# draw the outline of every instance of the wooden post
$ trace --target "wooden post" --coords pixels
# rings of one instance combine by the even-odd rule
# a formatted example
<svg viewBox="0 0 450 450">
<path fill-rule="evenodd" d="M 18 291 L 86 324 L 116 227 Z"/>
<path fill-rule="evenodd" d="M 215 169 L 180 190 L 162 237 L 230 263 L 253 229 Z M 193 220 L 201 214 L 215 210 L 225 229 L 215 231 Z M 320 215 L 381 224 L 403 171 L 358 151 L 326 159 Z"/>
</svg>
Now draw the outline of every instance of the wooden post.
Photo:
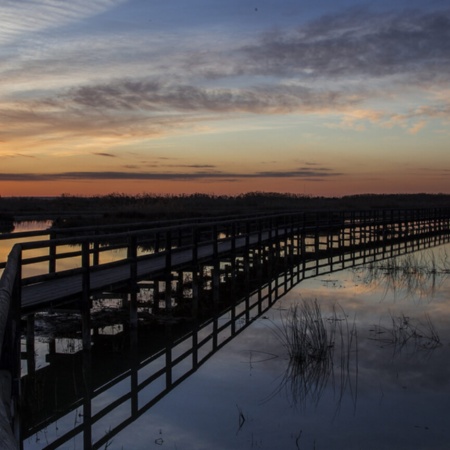
<svg viewBox="0 0 450 450">
<path fill-rule="evenodd" d="M 28 374 L 34 374 L 35 372 L 35 314 L 29 314 L 26 318 L 27 322 L 26 337 L 26 346 L 27 362 L 27 366 Z"/>
<path fill-rule="evenodd" d="M 92 426 L 91 422 L 92 414 L 92 406 L 91 402 L 92 394 L 92 360 L 90 339 L 89 335 L 89 343 L 83 339 L 83 369 L 82 367 L 83 375 L 83 440 L 85 449 L 92 448 Z M 86 346 L 85 344 L 90 344 Z M 90 336 L 90 329 L 89 334 Z"/>
<path fill-rule="evenodd" d="M 138 401 L 138 387 L 139 383 L 138 376 L 139 363 L 138 348 L 138 332 L 137 327 L 132 326 L 130 330 L 130 339 L 129 343 L 130 347 L 130 366 L 131 372 L 130 376 L 131 400 L 131 413 L 132 417 L 136 417 L 138 413 L 139 408 Z"/>
<path fill-rule="evenodd" d="M 192 229 L 192 261 L 194 269 L 197 267 L 198 259 L 198 254 L 199 234 L 199 230 L 197 225 L 194 225 Z"/>
<path fill-rule="evenodd" d="M 129 237 L 128 248 L 128 259 L 130 263 L 130 307 L 129 311 L 130 315 L 130 328 L 136 328 L 138 320 L 137 307 L 137 295 L 138 291 L 137 280 L 137 238 L 134 234 Z"/>
<path fill-rule="evenodd" d="M 155 278 L 153 285 L 153 298 L 152 313 L 155 314 L 159 312 L 160 291 L 159 288 L 159 280 L 156 280 Z"/>
<path fill-rule="evenodd" d="M 91 342 L 90 317 L 90 253 L 89 242 L 83 240 L 82 247 L 82 285 L 83 291 L 82 289 L 81 307 L 80 307 L 82 319 L 82 330 L 83 348 L 90 352 Z"/>
<path fill-rule="evenodd" d="M 54 237 L 54 233 L 50 232 L 49 252 L 49 270 L 48 268 L 49 273 L 55 273 L 56 269 L 56 246 L 53 241 Z"/>
<path fill-rule="evenodd" d="M 197 320 L 199 312 L 199 283 L 198 266 L 193 267 L 192 276 L 192 317 L 196 320 Z"/>
<path fill-rule="evenodd" d="M 165 306 L 166 312 L 170 312 L 172 308 L 172 239 L 171 230 L 167 230 L 165 238 L 166 245 L 165 254 L 166 259 L 165 264 Z"/>
<path fill-rule="evenodd" d="M 93 265 L 95 266 L 99 265 L 100 261 L 100 250 L 99 252 L 100 246 L 99 241 L 96 240 L 93 244 Z"/>
<path fill-rule="evenodd" d="M 165 330 L 166 344 L 165 359 L 166 381 L 166 389 L 169 390 L 172 386 L 172 344 L 173 346 L 171 325 L 166 323 Z"/>
<path fill-rule="evenodd" d="M 90 306 L 90 247 L 89 242 L 83 240 L 82 247 L 82 270 L 83 268 L 82 283 L 83 289 L 81 301 L 82 334 L 83 352 L 83 385 L 84 389 L 83 404 L 83 436 L 84 448 L 91 448 L 92 440 L 91 417 L 92 412 L 91 407 L 91 329 Z"/>
</svg>

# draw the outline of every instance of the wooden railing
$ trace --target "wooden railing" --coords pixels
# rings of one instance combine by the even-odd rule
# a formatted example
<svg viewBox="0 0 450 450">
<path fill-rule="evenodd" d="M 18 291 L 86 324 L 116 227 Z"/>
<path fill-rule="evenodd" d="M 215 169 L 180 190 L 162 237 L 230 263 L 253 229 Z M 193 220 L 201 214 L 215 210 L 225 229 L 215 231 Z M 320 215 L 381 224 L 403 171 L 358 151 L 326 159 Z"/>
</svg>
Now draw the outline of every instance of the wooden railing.
<svg viewBox="0 0 450 450">
<path fill-rule="evenodd" d="M 20 289 L 20 256 L 21 250 L 20 246 L 15 246 L 9 256 L 6 268 L 0 280 L 0 392 L 0 448 L 3 450 L 11 450 L 19 448 L 15 436 L 14 429 L 16 424 L 12 421 L 11 410 L 16 408 L 15 404 L 11 409 L 11 402 L 18 399 L 18 392 L 20 384 L 20 350 L 20 332 L 17 328 L 19 321 L 13 320 L 13 316 L 17 314 L 17 310 L 14 306 L 13 297 L 13 293 Z"/>
<path fill-rule="evenodd" d="M 248 217 L 235 217 L 212 221 L 197 219 L 174 223 L 135 224 L 93 228 L 87 227 L 70 230 L 71 234 L 78 233 L 82 236 L 49 239 L 18 244 L 13 247 L 7 262 L 0 266 L 5 268 L 0 283 L 0 339 L 3 344 L 0 356 L 0 361 L 5 367 L 5 347 L 15 354 L 18 340 L 17 326 L 20 313 L 21 290 L 24 286 L 75 273 L 87 274 L 96 268 L 116 265 L 126 261 L 131 264 L 138 260 L 165 254 L 167 268 L 171 268 L 173 252 L 184 248 L 192 250 L 192 263 L 196 264 L 200 258 L 197 252 L 201 245 L 212 245 L 212 258 L 217 257 L 221 244 L 230 244 L 232 250 L 238 239 L 245 239 L 246 247 L 250 246 L 251 237 L 257 237 L 255 246 L 261 243 L 261 235 L 268 236 L 268 240 L 277 240 L 280 233 L 301 236 L 313 235 L 317 244 L 320 233 L 338 231 L 353 245 L 357 242 L 361 246 L 377 243 L 386 239 L 409 239 L 414 237 L 448 232 L 450 227 L 450 208 L 439 209 L 395 210 L 295 212 Z M 17 389 L 17 361 L 10 363 L 14 389 Z M 2 448 L 9 449 L 13 443 L 9 443 L 10 433 L 1 431 L 6 441 Z M 46 231 L 21 234 L 28 237 L 39 236 L 50 233 Z M 51 236 L 57 236 L 70 231 L 64 230 L 51 230 Z M 60 262 L 71 260 L 71 268 L 60 268 Z M 4 417 L 0 424 L 1 430 L 8 429 Z M 126 232 L 115 232 L 124 227 L 128 228 Z M 117 257 L 111 258 L 114 251 Z M 319 249 L 318 244 L 312 248 Z M 37 251 L 41 253 L 31 255 Z"/>
</svg>

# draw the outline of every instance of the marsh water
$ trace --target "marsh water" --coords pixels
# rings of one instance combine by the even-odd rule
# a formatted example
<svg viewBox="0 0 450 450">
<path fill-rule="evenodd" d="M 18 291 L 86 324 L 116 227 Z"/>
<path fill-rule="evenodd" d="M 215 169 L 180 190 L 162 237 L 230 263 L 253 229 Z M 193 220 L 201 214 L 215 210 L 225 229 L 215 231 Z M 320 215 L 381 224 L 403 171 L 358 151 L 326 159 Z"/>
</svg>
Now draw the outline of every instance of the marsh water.
<svg viewBox="0 0 450 450">
<path fill-rule="evenodd" d="M 118 430 L 97 448 L 128 450 L 159 448 L 191 450 L 212 449 L 449 449 L 450 438 L 450 244 L 445 244 L 415 252 L 320 275 L 284 289 L 286 276 L 275 279 L 276 301 L 260 315 L 253 313 L 249 321 L 229 342 L 210 353 L 202 364 L 184 368 L 183 363 L 170 374 L 171 381 L 179 380 L 166 390 L 167 372 L 146 382 L 151 365 L 161 367 L 168 362 L 164 346 L 170 328 L 171 342 L 180 342 L 170 361 L 185 350 L 186 342 L 173 337 L 184 335 L 184 325 L 166 323 L 155 332 L 155 322 L 141 323 L 137 332 L 128 329 L 126 319 L 105 315 L 94 332 L 93 347 L 88 357 L 83 353 L 76 313 L 59 311 L 43 312 L 28 323 L 33 332 L 23 337 L 22 375 L 30 396 L 25 402 L 31 433 L 22 441 L 25 449 L 63 448 L 83 449 L 83 430 L 97 440 L 113 429 Z M 98 310 L 111 310 L 118 300 L 110 297 L 99 300 Z M 106 410 L 94 424 L 88 424 L 87 413 L 94 416 L 109 404 L 117 406 Z M 70 429 L 76 429 L 74 436 L 57 446 L 51 445 Z M 216 326 L 228 319 L 226 314 L 217 318 Z M 30 425 L 34 416 L 40 424 Z"/>
</svg>

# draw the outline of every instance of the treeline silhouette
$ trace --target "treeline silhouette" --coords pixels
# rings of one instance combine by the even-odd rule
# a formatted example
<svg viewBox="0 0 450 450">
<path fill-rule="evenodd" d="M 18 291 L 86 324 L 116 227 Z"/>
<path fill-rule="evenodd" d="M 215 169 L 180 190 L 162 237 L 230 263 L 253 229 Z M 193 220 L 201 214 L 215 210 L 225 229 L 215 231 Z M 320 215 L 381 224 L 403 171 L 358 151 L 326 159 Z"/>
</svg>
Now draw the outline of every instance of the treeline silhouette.
<svg viewBox="0 0 450 450">
<path fill-rule="evenodd" d="M 12 217 L 16 220 L 51 219 L 58 219 L 62 222 L 70 217 L 72 223 L 78 219 L 85 225 L 88 218 L 91 224 L 97 223 L 160 220 L 196 217 L 210 217 L 228 215 L 240 215 L 257 213 L 299 210 L 347 210 L 433 208 L 446 207 L 450 206 L 450 194 L 367 194 L 338 197 L 318 197 L 284 193 L 262 192 L 251 192 L 234 196 L 201 194 L 183 195 L 156 195 L 150 194 L 130 195 L 117 193 L 101 196 L 75 196 L 64 194 L 57 197 L 0 197 L 0 214 L 4 217 Z"/>
</svg>

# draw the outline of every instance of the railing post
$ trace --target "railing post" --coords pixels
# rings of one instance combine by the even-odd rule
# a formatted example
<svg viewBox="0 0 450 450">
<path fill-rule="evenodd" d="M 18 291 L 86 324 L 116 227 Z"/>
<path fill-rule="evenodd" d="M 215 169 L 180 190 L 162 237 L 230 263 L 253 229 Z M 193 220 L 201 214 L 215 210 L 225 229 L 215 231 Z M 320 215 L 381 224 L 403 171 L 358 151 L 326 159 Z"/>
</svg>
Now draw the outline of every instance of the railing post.
<svg viewBox="0 0 450 450">
<path fill-rule="evenodd" d="M 81 306 L 82 326 L 83 348 L 89 351 L 91 346 L 90 317 L 90 245 L 88 241 L 82 241 L 82 291 Z"/>
<path fill-rule="evenodd" d="M 250 241 L 251 227 L 251 223 L 248 219 L 246 222 L 245 244 L 245 252 L 248 253 L 250 248 Z"/>
<path fill-rule="evenodd" d="M 165 298 L 165 307 L 166 311 L 170 311 L 172 306 L 171 302 L 172 294 L 172 282 L 171 278 L 172 268 L 172 236 L 170 228 L 169 230 L 166 230 L 165 237 Z"/>
<path fill-rule="evenodd" d="M 131 328 L 136 328 L 138 323 L 137 304 L 137 294 L 138 290 L 137 285 L 137 239 L 136 235 L 132 235 L 129 237 L 128 248 L 128 258 L 130 262 L 130 303 L 129 307 L 130 319 L 130 324 Z"/>
<path fill-rule="evenodd" d="M 55 273 L 56 271 L 56 246 L 54 242 L 53 241 L 55 237 L 55 233 L 54 232 L 50 232 L 49 253 L 49 267 L 48 272 L 51 273 Z"/>
<path fill-rule="evenodd" d="M 232 258 L 235 258 L 236 245 L 237 233 L 237 229 L 235 220 L 232 224 L 232 237 L 231 248 Z"/>
<path fill-rule="evenodd" d="M 218 231 L 217 224 L 215 224 L 212 226 L 213 250 L 213 257 L 215 261 L 218 257 Z"/>
<path fill-rule="evenodd" d="M 99 248 L 100 250 L 100 245 L 98 240 L 94 240 L 96 241 L 93 244 L 93 265 L 95 266 L 99 265 L 100 261 L 100 257 L 99 255 L 100 253 Z"/>
<path fill-rule="evenodd" d="M 192 230 L 192 262 L 194 267 L 196 267 L 198 263 L 198 254 L 199 234 L 198 225 L 193 225 Z"/>
<path fill-rule="evenodd" d="M 10 333 L 11 339 L 11 357 L 12 361 L 11 376 L 12 383 L 11 388 L 11 397 L 13 405 L 13 432 L 20 448 L 22 448 L 21 433 L 20 407 L 21 391 L 21 332 L 20 328 L 21 310 L 22 288 L 22 251 L 19 250 L 17 260 L 17 267 L 14 280 L 14 285 L 11 298 L 10 311 Z"/>
</svg>

